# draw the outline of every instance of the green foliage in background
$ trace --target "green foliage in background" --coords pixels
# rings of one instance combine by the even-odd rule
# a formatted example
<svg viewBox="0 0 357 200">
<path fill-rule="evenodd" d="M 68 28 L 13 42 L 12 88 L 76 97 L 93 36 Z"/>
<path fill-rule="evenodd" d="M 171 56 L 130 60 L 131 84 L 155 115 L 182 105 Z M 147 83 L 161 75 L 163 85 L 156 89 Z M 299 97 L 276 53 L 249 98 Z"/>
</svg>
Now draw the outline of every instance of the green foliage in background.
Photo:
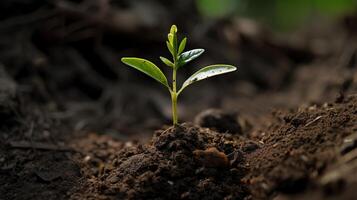
<svg viewBox="0 0 357 200">
<path fill-rule="evenodd" d="M 264 23 L 267 23 L 278 29 L 287 29 L 300 26 L 312 19 L 319 17 L 325 17 L 333 19 L 355 11 L 357 11 L 357 0 L 267 0 L 269 1 L 261 0 L 196 0 L 197 6 L 198 9 L 203 16 L 214 18 L 219 18 L 234 14 L 235 15 L 253 18 Z"/>
<path fill-rule="evenodd" d="M 227 16 L 228 15 L 234 13 L 240 2 L 240 0 L 196 0 L 198 10 L 199 10 L 202 15 L 209 17 L 214 17 L 214 18 Z"/>
</svg>

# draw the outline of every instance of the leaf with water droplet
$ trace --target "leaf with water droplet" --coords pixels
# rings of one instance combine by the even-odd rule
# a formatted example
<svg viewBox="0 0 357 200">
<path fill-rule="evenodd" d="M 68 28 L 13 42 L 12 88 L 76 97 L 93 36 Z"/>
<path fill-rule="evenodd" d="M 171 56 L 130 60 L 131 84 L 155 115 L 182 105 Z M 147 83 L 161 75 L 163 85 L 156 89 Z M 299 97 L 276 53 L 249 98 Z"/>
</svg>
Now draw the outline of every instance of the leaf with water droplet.
<svg viewBox="0 0 357 200">
<path fill-rule="evenodd" d="M 203 68 L 199 70 L 188 78 L 183 84 L 181 88 L 178 93 L 181 93 L 185 88 L 191 84 L 204 79 L 214 76 L 218 75 L 235 71 L 237 69 L 235 66 L 223 64 L 218 64 L 214 65 L 211 65 Z"/>
</svg>

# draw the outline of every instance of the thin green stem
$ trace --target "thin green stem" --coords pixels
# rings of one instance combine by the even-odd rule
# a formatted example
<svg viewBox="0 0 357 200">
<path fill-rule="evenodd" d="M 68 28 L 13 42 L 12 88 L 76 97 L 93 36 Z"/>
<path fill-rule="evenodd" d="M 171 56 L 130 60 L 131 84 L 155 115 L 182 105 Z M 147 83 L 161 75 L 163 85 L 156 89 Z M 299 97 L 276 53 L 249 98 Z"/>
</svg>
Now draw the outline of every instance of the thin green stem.
<svg viewBox="0 0 357 200">
<path fill-rule="evenodd" d="M 173 126 L 178 125 L 178 121 L 177 104 L 177 100 L 176 77 L 176 68 L 174 68 L 173 71 L 173 76 L 172 80 L 173 78 L 172 89 L 171 97 L 172 103 L 172 110 Z M 176 61 L 175 64 L 176 66 Z"/>
<path fill-rule="evenodd" d="M 177 38 L 175 33 L 174 37 L 174 41 L 172 45 L 173 49 L 173 54 L 172 52 L 174 67 L 173 65 L 172 83 L 172 91 L 169 93 L 171 93 L 172 107 L 172 114 L 173 124 L 174 126 L 178 125 L 178 121 L 177 102 L 178 93 L 177 95 L 177 89 L 176 84 L 177 86 L 176 80 L 177 74 L 177 58 L 178 60 L 177 53 Z"/>
<path fill-rule="evenodd" d="M 173 123 L 174 127 L 176 125 L 178 125 L 178 121 L 177 106 L 177 95 L 173 93 L 172 96 L 172 111 L 173 119 Z"/>
</svg>

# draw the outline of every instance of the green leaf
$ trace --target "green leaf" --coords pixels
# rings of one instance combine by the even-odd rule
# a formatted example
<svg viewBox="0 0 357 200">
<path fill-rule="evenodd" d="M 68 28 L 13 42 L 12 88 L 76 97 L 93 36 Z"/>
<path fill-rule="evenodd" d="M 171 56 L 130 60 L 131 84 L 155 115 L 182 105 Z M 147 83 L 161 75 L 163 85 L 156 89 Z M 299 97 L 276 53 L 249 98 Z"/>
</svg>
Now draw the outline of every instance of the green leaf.
<svg viewBox="0 0 357 200">
<path fill-rule="evenodd" d="M 168 49 L 173 56 L 174 56 L 174 53 L 172 45 L 168 42 L 170 41 L 166 41 L 166 44 Z"/>
<path fill-rule="evenodd" d="M 172 25 L 170 29 L 170 33 L 175 34 L 176 34 L 178 30 L 176 25 Z"/>
<path fill-rule="evenodd" d="M 153 78 L 164 85 L 169 88 L 168 82 L 165 76 L 161 70 L 153 63 L 147 60 L 141 58 L 131 57 L 123 57 L 121 60 L 123 63 L 136 69 L 144 73 Z"/>
<path fill-rule="evenodd" d="M 172 44 L 174 52 L 174 57 L 178 56 L 177 55 L 178 45 L 176 32 L 173 36 L 173 40 Z"/>
<path fill-rule="evenodd" d="M 183 53 L 179 56 L 178 63 L 179 63 L 179 67 L 184 65 L 200 56 L 204 51 L 204 49 L 192 49 L 194 50 L 187 51 Z"/>
<path fill-rule="evenodd" d="M 168 35 L 168 39 L 169 43 L 173 46 L 174 36 L 174 34 L 170 33 Z"/>
<path fill-rule="evenodd" d="M 170 31 L 168 35 L 168 40 L 171 47 L 171 49 L 169 49 L 171 54 L 176 58 L 177 54 L 178 47 L 177 36 L 177 29 L 176 25 L 172 25 L 170 29 Z"/>
<path fill-rule="evenodd" d="M 164 57 L 160 56 L 161 61 L 166 65 L 170 67 L 174 67 L 174 64 L 168 59 Z"/>
<path fill-rule="evenodd" d="M 187 40 L 186 36 L 181 42 L 179 46 L 178 54 L 180 55 L 183 51 L 185 48 Z"/>
<path fill-rule="evenodd" d="M 236 70 L 237 69 L 235 66 L 223 64 L 218 64 L 214 65 L 211 65 L 203 68 L 199 70 L 188 78 L 183 84 L 181 88 L 178 93 L 180 93 L 188 86 L 196 82 L 210 77 L 222 74 L 231 72 Z"/>
</svg>

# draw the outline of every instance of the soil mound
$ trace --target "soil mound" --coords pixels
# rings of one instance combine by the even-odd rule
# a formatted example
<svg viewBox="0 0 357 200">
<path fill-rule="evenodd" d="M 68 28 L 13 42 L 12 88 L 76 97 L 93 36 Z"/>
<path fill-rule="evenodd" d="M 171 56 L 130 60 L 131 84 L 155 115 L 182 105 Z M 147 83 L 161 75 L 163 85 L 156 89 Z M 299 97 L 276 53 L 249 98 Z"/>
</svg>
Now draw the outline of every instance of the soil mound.
<svg viewBox="0 0 357 200">
<path fill-rule="evenodd" d="M 157 131 L 150 144 L 146 145 L 140 145 L 136 147 L 125 148 L 118 153 L 112 164 L 113 168 L 105 173 L 101 178 L 100 184 L 91 185 L 97 188 L 97 193 L 108 195 L 114 198 L 121 199 L 241 199 L 248 194 L 245 187 L 241 184 L 241 180 L 246 170 L 242 164 L 244 159 L 241 144 L 244 143 L 242 138 L 236 137 L 226 134 L 222 134 L 187 124 L 178 127 Z"/>
<path fill-rule="evenodd" d="M 302 107 L 296 110 L 286 111 L 276 111 L 270 119 L 271 124 L 268 128 L 259 131 L 260 135 L 244 137 L 237 135 L 218 133 L 206 128 L 202 128 L 188 124 L 157 131 L 151 141 L 145 145 L 130 145 L 116 153 L 112 152 L 106 168 L 100 175 L 93 176 L 84 183 L 78 193 L 80 198 L 94 197 L 98 199 L 266 199 L 284 193 L 288 198 L 298 193 L 302 194 L 312 189 L 331 195 L 339 195 L 338 191 L 344 190 L 340 183 L 343 178 L 329 181 L 328 185 L 320 180 L 340 158 L 353 151 L 357 147 L 350 140 L 346 141 L 357 129 L 357 97 L 351 96 L 337 103 L 306 107 Z"/>
</svg>

